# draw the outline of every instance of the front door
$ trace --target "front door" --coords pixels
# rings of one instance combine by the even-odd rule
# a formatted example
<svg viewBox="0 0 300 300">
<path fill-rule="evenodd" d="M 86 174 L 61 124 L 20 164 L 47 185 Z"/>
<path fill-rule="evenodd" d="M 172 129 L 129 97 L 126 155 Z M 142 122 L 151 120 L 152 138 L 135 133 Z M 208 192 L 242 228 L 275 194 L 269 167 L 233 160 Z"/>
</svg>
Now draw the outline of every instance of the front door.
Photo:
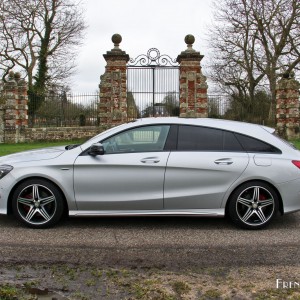
<svg viewBox="0 0 300 300">
<path fill-rule="evenodd" d="M 165 143 L 167 138 L 170 126 L 166 125 L 157 125 L 153 126 L 147 126 L 130 129 L 99 142 L 103 144 L 106 154 L 93 157 L 87 154 L 79 156 L 76 160 L 74 168 L 74 186 L 75 194 L 78 210 L 92 211 L 115 210 L 113 211 L 136 210 L 158 210 L 163 208 L 163 189 L 165 170 L 170 151 L 164 151 Z"/>
</svg>

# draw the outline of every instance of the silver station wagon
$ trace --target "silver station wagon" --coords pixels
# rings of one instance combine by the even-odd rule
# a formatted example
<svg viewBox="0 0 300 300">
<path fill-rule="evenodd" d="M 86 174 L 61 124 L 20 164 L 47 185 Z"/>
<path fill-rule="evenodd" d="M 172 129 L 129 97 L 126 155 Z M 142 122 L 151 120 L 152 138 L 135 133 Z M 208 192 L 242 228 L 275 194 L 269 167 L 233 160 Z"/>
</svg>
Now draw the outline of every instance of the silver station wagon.
<svg viewBox="0 0 300 300">
<path fill-rule="evenodd" d="M 0 214 L 13 214 L 27 226 L 35 228 L 43 228 L 52 226 L 58 222 L 66 212 L 70 216 L 200 216 L 221 217 L 227 215 L 239 228 L 258 229 L 268 225 L 275 216 L 300 210 L 300 152 L 288 143 L 274 135 L 274 129 L 247 123 L 213 119 L 157 118 L 146 118 L 115 127 L 96 136 L 81 145 L 74 145 L 23 152 L 6 156 L 0 158 Z"/>
</svg>

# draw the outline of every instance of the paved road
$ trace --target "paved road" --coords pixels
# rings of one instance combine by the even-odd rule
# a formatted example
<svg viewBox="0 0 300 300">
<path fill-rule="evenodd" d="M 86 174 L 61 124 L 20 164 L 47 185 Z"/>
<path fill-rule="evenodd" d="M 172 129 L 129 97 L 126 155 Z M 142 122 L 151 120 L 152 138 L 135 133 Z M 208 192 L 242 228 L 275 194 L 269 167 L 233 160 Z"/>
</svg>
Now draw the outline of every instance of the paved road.
<svg viewBox="0 0 300 300">
<path fill-rule="evenodd" d="M 165 267 L 176 270 L 193 266 L 197 267 L 222 266 L 228 267 L 256 265 L 299 266 L 300 262 L 300 212 L 277 218 L 266 230 L 253 231 L 241 230 L 234 227 L 226 219 L 196 218 L 149 218 L 86 218 L 67 219 L 54 228 L 43 230 L 27 229 L 10 217 L 0 216 L 0 264 L 11 263 L 55 263 L 64 262 L 104 266 L 133 267 Z"/>
</svg>

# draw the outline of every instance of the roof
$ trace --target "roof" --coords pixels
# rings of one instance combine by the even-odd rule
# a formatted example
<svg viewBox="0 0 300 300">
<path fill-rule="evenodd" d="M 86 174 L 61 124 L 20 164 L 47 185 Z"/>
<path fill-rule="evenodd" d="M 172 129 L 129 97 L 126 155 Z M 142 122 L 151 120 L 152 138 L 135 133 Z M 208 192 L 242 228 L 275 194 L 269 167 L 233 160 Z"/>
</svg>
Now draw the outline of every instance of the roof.
<svg viewBox="0 0 300 300">
<path fill-rule="evenodd" d="M 138 119 L 132 124 L 136 125 L 139 121 L 141 125 L 152 124 L 178 124 L 195 125 L 209 127 L 224 129 L 231 131 L 252 135 L 261 130 L 266 131 L 273 133 L 275 129 L 268 127 L 262 125 L 236 121 L 220 119 L 206 118 L 192 118 L 170 117 L 159 117 L 157 118 L 148 118 Z"/>
</svg>

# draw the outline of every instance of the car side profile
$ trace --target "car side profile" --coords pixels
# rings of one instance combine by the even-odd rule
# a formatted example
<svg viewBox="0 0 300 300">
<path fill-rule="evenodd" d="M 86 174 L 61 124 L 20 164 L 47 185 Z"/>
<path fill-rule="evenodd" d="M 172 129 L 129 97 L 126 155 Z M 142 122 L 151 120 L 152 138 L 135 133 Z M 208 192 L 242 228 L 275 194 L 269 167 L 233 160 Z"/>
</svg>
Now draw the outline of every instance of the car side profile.
<svg viewBox="0 0 300 300">
<path fill-rule="evenodd" d="M 278 213 L 284 214 L 300 210 L 300 152 L 291 145 L 274 134 L 274 129 L 260 125 L 216 119 L 197 118 L 145 118 L 112 128 L 92 138 L 83 144 L 29 151 L 0 157 L 0 214 L 13 214 L 26 225 L 33 228 L 44 228 L 56 225 L 65 213 L 72 217 L 79 216 L 192 216 L 228 217 L 239 227 L 250 229 L 258 229 L 267 226 Z"/>
</svg>

